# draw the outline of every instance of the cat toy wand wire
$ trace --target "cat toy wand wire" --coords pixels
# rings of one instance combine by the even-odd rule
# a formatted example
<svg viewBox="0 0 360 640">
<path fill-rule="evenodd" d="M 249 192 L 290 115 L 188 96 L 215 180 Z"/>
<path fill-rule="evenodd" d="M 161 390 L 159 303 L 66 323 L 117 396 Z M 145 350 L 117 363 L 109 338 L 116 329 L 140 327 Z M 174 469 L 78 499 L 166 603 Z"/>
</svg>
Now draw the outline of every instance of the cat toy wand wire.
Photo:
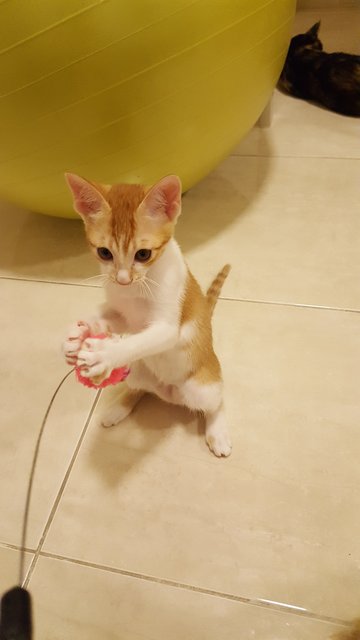
<svg viewBox="0 0 360 640">
<path fill-rule="evenodd" d="M 64 376 L 58 385 L 53 394 L 43 418 L 36 442 L 29 476 L 23 517 L 19 568 L 18 585 L 5 593 L 1 600 L 0 627 L 0 640 L 32 640 L 32 616 L 31 597 L 29 592 L 23 586 L 25 578 L 25 557 L 30 507 L 35 473 L 41 443 L 48 417 L 55 400 L 62 386 L 75 369 L 73 368 Z"/>
</svg>

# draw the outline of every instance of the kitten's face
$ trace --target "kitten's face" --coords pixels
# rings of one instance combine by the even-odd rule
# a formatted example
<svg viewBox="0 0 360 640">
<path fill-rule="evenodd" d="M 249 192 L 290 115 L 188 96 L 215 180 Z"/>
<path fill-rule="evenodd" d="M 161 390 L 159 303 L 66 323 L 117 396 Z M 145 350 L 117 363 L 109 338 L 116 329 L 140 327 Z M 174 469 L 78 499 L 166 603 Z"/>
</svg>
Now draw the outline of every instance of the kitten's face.
<svg viewBox="0 0 360 640">
<path fill-rule="evenodd" d="M 181 182 L 175 175 L 164 178 L 151 189 L 147 189 L 141 185 L 116 185 L 109 187 L 102 185 L 95 185 L 73 174 L 67 174 L 67 180 L 74 197 L 74 207 L 84 220 L 86 235 L 92 251 L 100 263 L 102 273 L 106 274 L 110 280 L 124 286 L 142 282 L 146 283 L 147 274 L 152 265 L 159 259 L 173 234 L 177 217 L 180 213 L 181 195 Z"/>
</svg>

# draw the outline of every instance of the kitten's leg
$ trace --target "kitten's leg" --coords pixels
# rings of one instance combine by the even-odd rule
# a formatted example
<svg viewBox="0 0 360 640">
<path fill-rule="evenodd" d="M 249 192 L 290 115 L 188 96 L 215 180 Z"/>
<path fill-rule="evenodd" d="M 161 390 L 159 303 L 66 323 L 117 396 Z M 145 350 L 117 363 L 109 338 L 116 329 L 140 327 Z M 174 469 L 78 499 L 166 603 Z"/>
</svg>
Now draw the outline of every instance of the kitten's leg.
<svg viewBox="0 0 360 640">
<path fill-rule="evenodd" d="M 135 406 L 146 392 L 150 392 L 155 393 L 157 380 L 142 361 L 137 361 L 131 365 L 130 373 L 124 385 L 125 389 L 123 394 L 114 400 L 107 409 L 101 421 L 103 426 L 107 427 L 115 425 L 127 417 Z"/>
<path fill-rule="evenodd" d="M 231 440 L 228 432 L 223 404 L 221 404 L 217 410 L 212 412 L 205 412 L 206 428 L 205 439 L 211 451 L 218 457 L 222 456 L 226 457 L 230 455 L 232 448 Z"/>
<path fill-rule="evenodd" d="M 223 405 L 222 390 L 222 382 L 216 382 L 208 384 L 203 384 L 194 378 L 191 378 L 178 388 L 173 387 L 171 402 L 178 404 L 182 404 L 195 411 L 200 411 L 204 413 L 206 422 L 206 428 L 205 439 L 211 451 L 218 457 L 222 456 L 226 457 L 230 455 L 232 447 L 231 441 L 227 427 Z"/>
<path fill-rule="evenodd" d="M 107 409 L 101 420 L 102 425 L 105 427 L 109 427 L 119 423 L 127 417 L 131 412 L 144 394 L 144 391 L 131 389 L 126 386 L 120 397 L 113 401 Z"/>
</svg>

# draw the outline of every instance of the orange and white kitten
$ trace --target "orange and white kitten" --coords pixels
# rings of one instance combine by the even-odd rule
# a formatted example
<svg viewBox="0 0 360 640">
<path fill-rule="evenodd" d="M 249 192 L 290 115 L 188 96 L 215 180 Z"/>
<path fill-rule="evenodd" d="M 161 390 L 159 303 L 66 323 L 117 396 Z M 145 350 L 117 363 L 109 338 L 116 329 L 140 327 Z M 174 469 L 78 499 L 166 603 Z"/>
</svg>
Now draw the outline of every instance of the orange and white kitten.
<svg viewBox="0 0 360 640">
<path fill-rule="evenodd" d="M 167 176 L 150 188 L 139 185 L 119 185 L 107 186 L 90 182 L 69 172 L 66 178 L 73 196 L 74 207 L 83 219 L 87 238 L 93 252 L 100 262 L 102 272 L 106 277 L 106 304 L 98 318 L 90 322 L 80 321 L 71 328 L 63 347 L 67 363 L 81 365 L 84 377 L 105 377 L 116 367 L 130 364 L 130 374 L 122 386 L 117 403 L 110 406 L 103 420 L 104 427 L 116 424 L 129 414 L 144 392 L 151 392 L 168 402 L 185 406 L 194 411 L 203 412 L 206 422 L 206 442 L 216 456 L 228 456 L 231 452 L 231 444 L 224 413 L 221 368 L 212 346 L 211 316 L 223 283 L 230 269 L 227 264 L 218 275 L 205 296 L 187 266 L 178 245 L 173 237 L 176 222 L 181 210 L 181 183 L 177 176 Z M 89 333 L 106 329 L 112 333 L 104 340 L 89 338 Z"/>
</svg>

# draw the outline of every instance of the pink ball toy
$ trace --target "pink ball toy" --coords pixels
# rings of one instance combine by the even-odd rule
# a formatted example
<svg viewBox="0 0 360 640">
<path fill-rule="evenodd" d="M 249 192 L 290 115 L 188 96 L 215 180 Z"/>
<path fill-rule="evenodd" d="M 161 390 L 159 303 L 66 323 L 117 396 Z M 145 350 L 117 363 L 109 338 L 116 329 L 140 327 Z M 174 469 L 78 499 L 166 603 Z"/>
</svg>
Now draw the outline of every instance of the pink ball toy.
<svg viewBox="0 0 360 640">
<path fill-rule="evenodd" d="M 89 378 L 82 375 L 80 367 L 76 365 L 75 370 L 77 380 L 85 386 L 92 388 L 99 389 L 104 388 L 110 385 L 114 385 L 119 383 L 125 380 L 130 373 L 130 369 L 126 366 L 120 367 L 112 370 L 109 376 L 100 382 L 96 382 L 96 378 Z M 89 337 L 99 339 L 104 339 L 108 337 L 108 335 L 103 333 L 104 334 L 93 335 L 87 336 Z"/>
</svg>

